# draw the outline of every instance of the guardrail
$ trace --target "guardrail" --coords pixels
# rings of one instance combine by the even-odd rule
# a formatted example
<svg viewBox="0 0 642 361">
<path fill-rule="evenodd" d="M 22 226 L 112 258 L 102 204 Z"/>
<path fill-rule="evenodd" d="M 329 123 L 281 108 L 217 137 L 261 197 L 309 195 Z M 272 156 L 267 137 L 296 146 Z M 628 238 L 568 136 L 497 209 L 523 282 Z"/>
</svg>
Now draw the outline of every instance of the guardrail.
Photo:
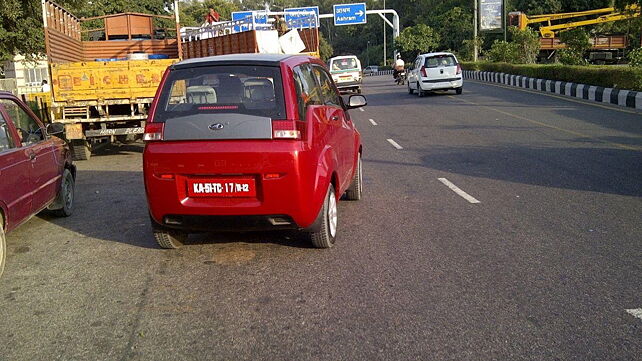
<svg viewBox="0 0 642 361">
<path fill-rule="evenodd" d="M 493 72 L 463 70 L 464 79 L 469 79 L 492 83 L 496 83 L 516 87 L 546 92 L 587 100 L 638 109 L 642 109 L 642 92 L 616 88 L 606 88 L 598 86 L 568 82 L 545 79 L 531 78 L 525 76 Z"/>
</svg>

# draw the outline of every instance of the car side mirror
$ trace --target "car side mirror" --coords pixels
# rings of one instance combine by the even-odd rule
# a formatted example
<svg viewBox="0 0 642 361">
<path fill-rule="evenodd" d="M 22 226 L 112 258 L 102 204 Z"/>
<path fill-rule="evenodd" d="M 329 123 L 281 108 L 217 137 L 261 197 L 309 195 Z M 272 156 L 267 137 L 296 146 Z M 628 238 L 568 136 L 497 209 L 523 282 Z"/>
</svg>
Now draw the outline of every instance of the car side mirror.
<svg viewBox="0 0 642 361">
<path fill-rule="evenodd" d="M 51 123 L 46 125 L 47 134 L 52 135 L 59 135 L 64 133 L 65 129 L 64 124 L 60 123 Z"/>
<path fill-rule="evenodd" d="M 353 109 L 362 107 L 367 105 L 367 101 L 365 96 L 361 95 L 350 95 L 349 100 L 347 105 L 347 109 Z"/>
</svg>

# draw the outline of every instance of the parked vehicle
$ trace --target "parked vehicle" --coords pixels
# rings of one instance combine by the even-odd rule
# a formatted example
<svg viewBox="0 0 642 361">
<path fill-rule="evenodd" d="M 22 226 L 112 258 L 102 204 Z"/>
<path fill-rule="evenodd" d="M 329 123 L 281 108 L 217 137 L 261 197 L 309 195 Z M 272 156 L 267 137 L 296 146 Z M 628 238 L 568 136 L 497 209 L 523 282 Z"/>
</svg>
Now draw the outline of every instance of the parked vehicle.
<svg viewBox="0 0 642 361">
<path fill-rule="evenodd" d="M 364 69 L 363 74 L 366 75 L 373 75 L 378 73 L 379 71 L 379 67 L 377 66 L 368 66 Z"/>
<path fill-rule="evenodd" d="M 348 91 L 352 91 L 357 93 L 361 93 L 361 88 L 363 75 L 359 59 L 355 56 L 349 55 L 351 56 L 344 56 L 334 57 L 329 60 L 329 64 L 330 72 L 335 83 L 339 90 L 343 92 Z"/>
<path fill-rule="evenodd" d="M 424 96 L 426 92 L 441 90 L 455 90 L 457 94 L 461 94 L 463 87 L 463 78 L 461 66 L 454 54 L 443 52 L 438 53 L 432 53 L 422 54 L 417 57 L 412 66 L 407 72 L 408 93 L 412 94 L 416 91 L 420 97 Z"/>
<path fill-rule="evenodd" d="M 46 127 L 21 100 L 7 92 L 0 92 L 0 241 L 0 275 L 3 271 L 6 255 L 6 242 L 5 235 L 44 209 L 52 210 L 54 214 L 65 217 L 72 214 L 74 202 L 74 190 L 76 169 L 72 161 L 71 152 L 66 142 L 55 135 L 62 135 L 65 126 L 58 123 L 50 124 Z"/>
<path fill-rule="evenodd" d="M 185 60 L 170 67 L 157 93 L 144 134 L 146 143 L 143 158 L 144 179 L 154 237 L 162 248 L 178 248 L 190 232 L 295 229 L 305 232 L 315 247 L 323 248 L 332 247 L 336 239 L 338 223 L 337 202 L 343 193 L 350 200 L 360 200 L 362 191 L 361 144 L 360 136 L 347 110 L 367 105 L 365 97 L 356 94 L 344 102 L 323 63 L 315 57 L 301 55 L 240 54 Z"/>
</svg>

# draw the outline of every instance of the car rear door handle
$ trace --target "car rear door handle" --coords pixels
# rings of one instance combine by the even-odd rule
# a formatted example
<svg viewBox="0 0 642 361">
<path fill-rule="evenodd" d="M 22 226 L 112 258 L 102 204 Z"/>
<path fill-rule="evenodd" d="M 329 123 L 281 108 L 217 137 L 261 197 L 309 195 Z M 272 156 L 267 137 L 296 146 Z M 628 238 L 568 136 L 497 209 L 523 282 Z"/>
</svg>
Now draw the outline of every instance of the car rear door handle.
<svg viewBox="0 0 642 361">
<path fill-rule="evenodd" d="M 29 154 L 28 152 L 29 159 L 32 161 L 36 159 L 36 153 L 34 152 L 30 152 Z"/>
</svg>

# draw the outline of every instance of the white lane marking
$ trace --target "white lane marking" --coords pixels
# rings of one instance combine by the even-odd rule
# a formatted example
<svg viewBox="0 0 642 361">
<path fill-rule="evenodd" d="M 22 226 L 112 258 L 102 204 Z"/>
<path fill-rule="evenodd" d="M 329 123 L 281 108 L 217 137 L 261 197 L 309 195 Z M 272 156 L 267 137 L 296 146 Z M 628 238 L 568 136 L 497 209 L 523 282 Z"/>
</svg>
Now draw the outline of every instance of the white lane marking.
<svg viewBox="0 0 642 361">
<path fill-rule="evenodd" d="M 437 179 L 457 194 L 468 201 L 469 202 L 474 204 L 478 203 L 482 203 L 481 202 L 468 194 L 455 185 L 451 182 L 445 178 L 439 178 Z"/>
<path fill-rule="evenodd" d="M 625 311 L 630 314 L 637 318 L 642 319 L 642 308 L 638 308 L 636 309 L 626 309 Z"/>
<path fill-rule="evenodd" d="M 387 139 L 388 142 L 394 147 L 399 150 L 401 150 L 404 148 L 401 146 L 392 139 Z"/>
<path fill-rule="evenodd" d="M 379 125 L 372 119 L 369 119 L 370 123 L 374 126 L 375 126 Z"/>
<path fill-rule="evenodd" d="M 362 112 L 366 111 L 362 108 L 360 108 L 358 109 Z"/>
</svg>

